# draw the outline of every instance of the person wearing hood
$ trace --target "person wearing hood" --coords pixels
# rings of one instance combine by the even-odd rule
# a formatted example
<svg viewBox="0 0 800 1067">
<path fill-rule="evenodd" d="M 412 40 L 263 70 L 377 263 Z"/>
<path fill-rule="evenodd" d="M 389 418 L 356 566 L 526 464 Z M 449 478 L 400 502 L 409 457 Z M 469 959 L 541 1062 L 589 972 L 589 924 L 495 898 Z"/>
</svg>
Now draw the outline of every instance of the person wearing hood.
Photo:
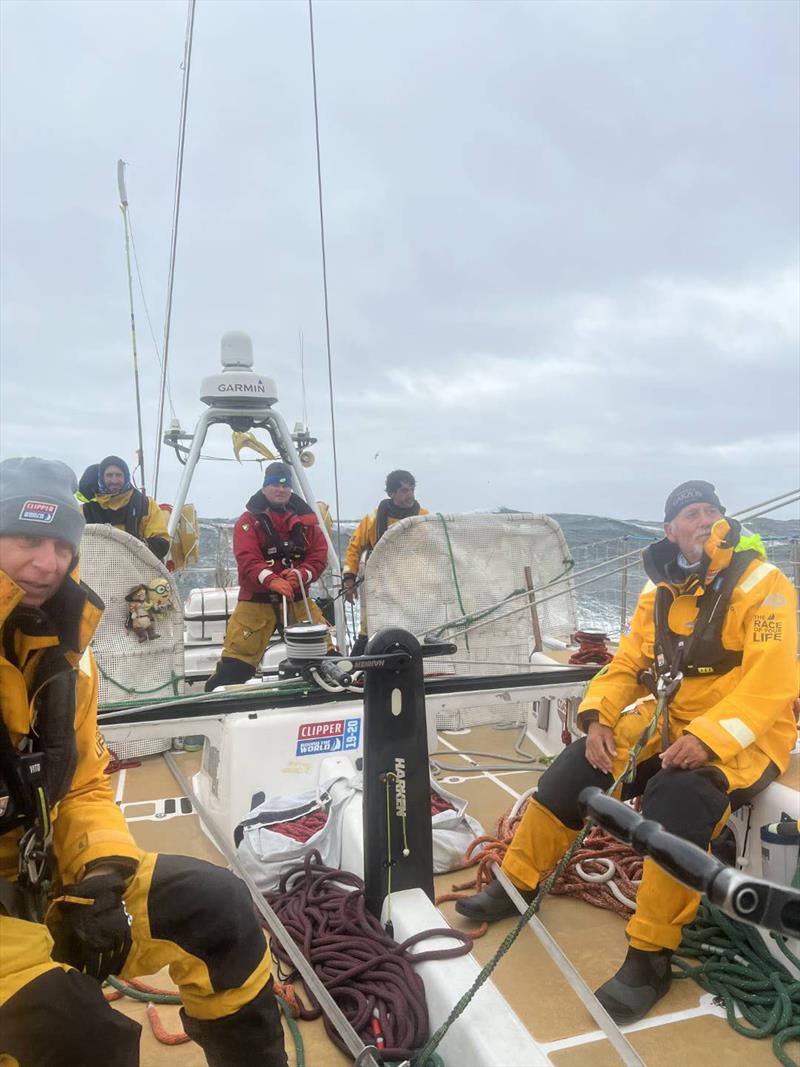
<svg viewBox="0 0 800 1067">
<path fill-rule="evenodd" d="M 130 834 L 106 774 L 110 757 L 97 724 L 98 672 L 90 644 L 103 613 L 103 602 L 78 577 L 78 553 L 85 521 L 74 495 L 78 485 L 71 468 L 58 461 L 29 457 L 0 462 L 0 1061 L 24 1066 L 139 1067 L 140 1023 L 112 1009 L 101 988 L 109 974 L 128 979 L 153 974 L 168 965 L 180 993 L 182 1026 L 216 1067 L 238 1067 L 242 1064 L 287 1067 L 282 1029 L 272 981 L 270 952 L 244 883 L 223 867 L 191 858 L 143 851 Z"/>
<path fill-rule="evenodd" d="M 245 511 L 236 522 L 233 535 L 233 547 L 240 582 L 238 601 L 227 627 L 222 654 L 214 673 L 205 683 L 205 690 L 210 691 L 219 686 L 243 683 L 254 675 L 275 629 L 283 620 L 282 600 L 287 601 L 289 621 L 327 624 L 320 610 L 308 593 L 311 584 L 319 578 L 327 564 L 328 546 L 314 510 L 292 490 L 292 469 L 283 462 L 273 462 L 266 469 L 262 488 L 248 500 Z"/>
<path fill-rule="evenodd" d="M 390 472 L 386 477 L 385 490 L 388 498 L 380 502 L 377 508 L 365 515 L 351 537 L 346 550 L 343 571 L 343 594 L 346 601 L 351 603 L 358 598 L 357 577 L 362 556 L 369 555 L 388 528 L 403 519 L 418 515 L 427 515 L 428 511 L 419 504 L 415 497 L 416 480 L 410 472 L 399 469 Z M 367 642 L 368 628 L 366 606 L 362 597 L 360 616 L 360 631 L 351 655 L 362 655 Z"/>
<path fill-rule="evenodd" d="M 132 485 L 129 467 L 121 457 L 108 456 L 96 465 L 90 465 L 81 477 L 79 484 L 79 495 L 86 501 L 82 505 L 85 521 L 90 524 L 107 524 L 124 531 L 143 541 L 158 559 L 163 561 L 168 553 L 170 545 L 166 516 L 155 500 L 147 496 Z"/>
<path fill-rule="evenodd" d="M 642 558 L 648 579 L 615 657 L 590 682 L 577 714 L 586 736 L 568 745 L 542 776 L 503 861 L 503 871 L 530 902 L 537 887 L 575 839 L 582 825 L 577 796 L 588 785 L 607 790 L 625 767 L 628 754 L 653 719 L 653 684 L 659 674 L 683 675 L 663 720 L 639 753 L 634 780 L 621 788 L 622 799 L 641 796 L 643 815 L 705 850 L 732 813 L 786 771 L 797 734 L 792 707 L 797 694 L 796 593 L 790 580 L 768 561 L 759 536 L 745 534 L 737 521 L 727 520 L 713 484 L 690 480 L 673 489 L 665 502 L 664 539 L 646 548 Z M 646 858 L 635 911 L 627 925 L 628 951 L 621 968 L 595 994 L 618 1024 L 632 1023 L 647 1013 L 671 987 L 671 957 L 681 941 L 683 927 L 693 921 L 701 897 Z M 499 882 L 492 882 L 479 894 L 458 901 L 456 911 L 475 920 L 493 921 L 517 913 Z"/>
</svg>

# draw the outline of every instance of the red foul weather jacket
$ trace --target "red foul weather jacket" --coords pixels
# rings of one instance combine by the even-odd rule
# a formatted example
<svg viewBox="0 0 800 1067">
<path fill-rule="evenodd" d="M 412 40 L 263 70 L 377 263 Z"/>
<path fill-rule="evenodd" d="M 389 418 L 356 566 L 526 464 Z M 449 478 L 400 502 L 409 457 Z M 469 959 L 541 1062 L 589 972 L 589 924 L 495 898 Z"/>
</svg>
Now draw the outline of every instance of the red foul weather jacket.
<svg viewBox="0 0 800 1067">
<path fill-rule="evenodd" d="M 300 571 L 306 588 L 321 575 L 327 565 L 328 547 L 315 513 L 307 503 L 293 493 L 285 511 L 275 511 L 270 506 L 260 490 L 247 501 L 247 509 L 235 523 L 233 538 L 233 547 L 238 569 L 240 587 L 239 601 L 268 602 L 275 598 L 270 593 L 271 582 L 292 567 Z M 302 599 L 299 590 L 294 599 Z"/>
</svg>

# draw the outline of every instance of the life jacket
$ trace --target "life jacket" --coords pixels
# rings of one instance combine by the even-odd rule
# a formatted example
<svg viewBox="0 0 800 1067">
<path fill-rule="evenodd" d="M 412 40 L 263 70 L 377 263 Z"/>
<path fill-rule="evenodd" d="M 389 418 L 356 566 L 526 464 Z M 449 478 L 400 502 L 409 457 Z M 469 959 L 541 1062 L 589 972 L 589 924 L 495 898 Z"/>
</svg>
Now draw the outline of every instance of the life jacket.
<svg viewBox="0 0 800 1067">
<path fill-rule="evenodd" d="M 87 524 L 109 524 L 117 527 L 122 526 L 125 531 L 135 537 L 142 539 L 139 532 L 141 519 L 148 514 L 149 506 L 148 498 L 139 490 L 134 488 L 127 503 L 118 509 L 106 508 L 99 504 L 97 500 L 91 500 L 83 506 L 83 513 Z"/>
<path fill-rule="evenodd" d="M 0 714 L 0 835 L 21 827 L 19 879 L 15 887 L 0 878 L 0 905 L 7 913 L 40 922 L 51 875 L 52 808 L 68 793 L 78 761 L 75 727 L 77 674 L 66 659 L 61 644 L 43 648 L 27 688 L 34 695 L 35 725 L 17 748 L 13 745 L 5 720 Z M 6 660 L 16 667 L 15 638 L 19 632 L 37 637 L 54 630 L 46 614 L 37 608 L 18 606 L 3 625 L 3 653 Z"/>
<path fill-rule="evenodd" d="M 724 675 L 742 664 L 743 652 L 724 648 L 720 637 L 733 592 L 743 574 L 754 560 L 762 558 L 761 553 L 753 549 L 747 549 L 733 554 L 727 566 L 716 574 L 707 586 L 703 585 L 704 572 L 709 562 L 704 556 L 704 566 L 691 584 L 677 592 L 678 596 L 695 596 L 698 602 L 698 611 L 691 634 L 687 637 L 672 630 L 669 624 L 669 613 L 676 596 L 673 584 L 665 582 L 663 572 L 659 575 L 649 563 L 647 550 L 644 562 L 651 580 L 658 580 L 654 608 L 655 640 L 655 663 L 658 674 L 675 662 L 678 642 L 685 641 L 680 669 L 685 677 Z"/>
<path fill-rule="evenodd" d="M 305 558 L 307 547 L 303 523 L 296 523 L 291 527 L 288 539 L 281 539 L 266 511 L 252 511 L 253 518 L 264 532 L 266 542 L 262 549 L 265 560 L 273 565 L 277 560 L 286 568 L 291 567 Z M 296 515 L 312 513 L 312 509 L 298 496 L 292 493 L 286 508 L 289 513 Z M 264 499 L 260 493 L 248 502 L 248 511 L 258 495 Z"/>
</svg>

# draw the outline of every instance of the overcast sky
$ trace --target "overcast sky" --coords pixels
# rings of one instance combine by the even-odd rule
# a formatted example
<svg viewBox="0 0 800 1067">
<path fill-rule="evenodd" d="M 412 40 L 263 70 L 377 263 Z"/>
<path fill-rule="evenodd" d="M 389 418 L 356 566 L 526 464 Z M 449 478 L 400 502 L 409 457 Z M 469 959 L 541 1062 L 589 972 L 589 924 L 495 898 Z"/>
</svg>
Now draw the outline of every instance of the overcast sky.
<svg viewBox="0 0 800 1067">
<path fill-rule="evenodd" d="M 800 446 L 799 271 L 800 6 L 791 0 L 652 3 L 325 2 L 314 4 L 342 517 L 356 517 L 379 501 L 386 471 L 403 466 L 417 474 L 419 499 L 431 509 L 456 512 L 505 505 L 527 510 L 657 518 L 667 490 L 688 477 L 710 478 L 733 509 L 763 500 L 797 485 Z M 156 336 L 162 338 L 186 13 L 185 2 L 2 1 L 0 454 L 60 457 L 80 471 L 109 452 L 135 459 L 136 425 L 122 222 L 116 191 L 116 160 L 125 158 L 134 232 Z M 310 475 L 319 498 L 333 498 L 307 4 L 197 0 L 170 358 L 172 398 L 185 430 L 200 415 L 199 380 L 218 369 L 219 338 L 228 329 L 246 330 L 253 338 L 257 368 L 277 381 L 282 414 L 291 425 L 302 416 L 298 332 L 304 333 L 308 412 L 318 459 Z M 200 466 L 191 496 L 203 515 L 236 515 L 261 480 L 256 465 L 210 462 Z M 136 306 L 150 488 L 159 367 L 138 292 Z M 171 500 L 181 469 L 174 455 L 164 454 L 158 498 Z M 231 457 L 230 434 L 217 427 L 206 452 Z"/>
</svg>

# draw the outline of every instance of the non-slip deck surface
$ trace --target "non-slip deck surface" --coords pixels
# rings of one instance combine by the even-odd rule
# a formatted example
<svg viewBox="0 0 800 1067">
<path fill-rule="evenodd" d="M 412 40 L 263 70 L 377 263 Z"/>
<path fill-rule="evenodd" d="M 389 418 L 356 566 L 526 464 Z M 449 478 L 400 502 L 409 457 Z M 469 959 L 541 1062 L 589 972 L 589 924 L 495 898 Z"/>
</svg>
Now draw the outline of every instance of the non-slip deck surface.
<svg viewBox="0 0 800 1067">
<path fill-rule="evenodd" d="M 530 930 L 524 930 L 492 976 L 497 986 L 557 1067 L 616 1067 L 620 1059 Z M 775 1067 L 770 1041 L 751 1041 L 736 1035 L 707 996 L 690 980 L 677 981 L 652 1016 L 628 1031 L 630 1041 L 649 1067 L 695 1067 L 737 1067 L 745 1063 L 754 1067 Z M 474 762 L 495 763 L 495 759 L 462 756 L 468 749 L 512 756 L 518 730 L 483 728 L 440 734 L 440 751 L 453 753 L 440 759 L 449 767 L 439 778 L 448 790 L 469 800 L 469 811 L 492 833 L 498 818 L 517 797 L 535 784 L 540 773 L 523 767 L 477 774 L 464 773 Z M 550 897 L 541 911 L 542 921 L 592 989 L 615 972 L 625 953 L 624 920 L 576 899 Z M 138 819 L 129 825 L 142 848 L 193 855 L 220 863 L 224 860 L 204 834 L 194 813 L 166 819 Z M 177 796 L 178 789 L 163 759 L 154 756 L 127 773 L 120 789 L 123 804 Z M 201 1050 L 192 1044 L 173 1047 L 160 1046 L 151 1035 L 143 1006 L 122 1000 L 120 1009 L 143 1021 L 141 1067 L 194 1067 L 205 1063 Z M 351 1061 L 330 1044 L 320 1021 L 301 1024 L 308 1067 L 339 1067 Z M 487 935 L 475 942 L 475 957 L 482 963 L 488 960 L 512 927 L 512 918 L 491 926 Z M 452 884 L 470 879 L 469 870 L 437 876 L 436 893 L 449 892 Z M 199 753 L 178 755 L 183 772 L 189 777 L 199 768 Z M 468 928 L 471 924 L 456 914 L 452 903 L 444 903 L 441 910 L 455 927 Z M 162 1018 L 170 1031 L 181 1028 L 176 1008 L 162 1008 Z M 783 780 L 797 788 L 798 757 Z M 166 970 L 154 978 L 153 985 L 171 986 Z M 152 812 L 153 807 L 138 806 L 127 814 Z M 290 1064 L 294 1062 L 292 1044 L 287 1032 Z M 454 1003 L 464 990 L 453 990 Z M 450 1064 L 446 1067 L 474 1067 L 467 1064 Z M 524 747 L 535 754 L 529 742 Z"/>
</svg>

